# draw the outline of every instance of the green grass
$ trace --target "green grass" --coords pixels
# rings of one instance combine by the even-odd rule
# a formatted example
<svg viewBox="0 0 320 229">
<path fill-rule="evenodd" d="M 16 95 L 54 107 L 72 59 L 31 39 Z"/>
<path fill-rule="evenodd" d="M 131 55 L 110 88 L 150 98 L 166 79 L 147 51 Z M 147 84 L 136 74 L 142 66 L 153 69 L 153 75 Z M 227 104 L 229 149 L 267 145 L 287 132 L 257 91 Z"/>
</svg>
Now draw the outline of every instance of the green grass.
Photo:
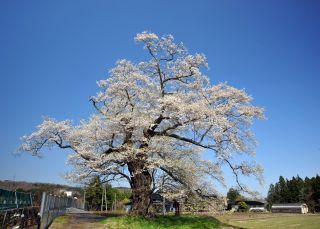
<svg viewBox="0 0 320 229">
<path fill-rule="evenodd" d="M 272 228 L 283 229 L 293 228 L 314 229 L 320 229 L 320 214 L 314 214 L 316 215 L 310 214 L 305 215 L 299 214 L 279 214 L 277 213 L 273 214 L 269 213 L 265 214 L 249 213 L 244 213 L 242 214 L 238 214 L 224 215 L 216 216 L 216 218 L 222 222 L 227 224 L 231 226 L 235 226 L 243 228 L 257 228 L 255 229 L 264 228 Z"/>
<path fill-rule="evenodd" d="M 61 216 L 60 216 L 54 219 L 53 223 L 56 224 L 65 224 L 66 222 L 70 217 L 70 215 L 63 215 Z"/>
<path fill-rule="evenodd" d="M 100 215 L 107 218 L 93 219 L 90 216 L 86 222 L 82 217 L 80 221 L 76 216 L 67 215 L 58 217 L 54 221 L 53 228 L 64 228 L 71 225 L 76 225 L 76 228 L 90 228 L 131 229 L 160 229 L 164 228 L 175 229 L 195 229 L 218 228 L 253 228 L 258 229 L 263 228 L 291 229 L 289 228 L 320 229 L 320 214 L 310 214 L 304 215 L 300 214 L 256 213 L 236 213 L 211 216 L 187 215 L 182 215 L 178 217 L 172 215 L 160 216 L 152 218 L 148 218 L 126 215 L 121 212 L 110 212 L 106 213 L 96 212 L 94 214 Z"/>
<path fill-rule="evenodd" d="M 184 215 L 179 217 L 173 216 L 160 216 L 153 218 L 148 218 L 132 216 L 109 217 L 109 218 L 104 219 L 99 223 L 106 225 L 107 228 L 114 229 L 130 228 L 131 229 L 157 229 L 166 228 L 194 229 L 218 228 L 222 225 L 218 220 L 212 217 L 204 216 Z"/>
</svg>

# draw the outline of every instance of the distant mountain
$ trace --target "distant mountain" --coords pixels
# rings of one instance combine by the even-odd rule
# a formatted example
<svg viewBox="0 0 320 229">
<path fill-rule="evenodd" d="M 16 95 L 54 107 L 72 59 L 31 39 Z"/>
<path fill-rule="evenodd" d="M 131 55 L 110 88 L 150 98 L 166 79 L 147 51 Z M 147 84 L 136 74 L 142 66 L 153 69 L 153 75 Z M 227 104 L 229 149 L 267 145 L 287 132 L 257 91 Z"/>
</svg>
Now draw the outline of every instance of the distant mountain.
<svg viewBox="0 0 320 229">
<path fill-rule="evenodd" d="M 82 198 L 83 196 L 83 189 L 78 187 L 74 187 L 66 185 L 56 184 L 45 183 L 35 182 L 17 181 L 5 180 L 0 180 L 0 189 L 3 189 L 11 191 L 25 192 L 32 193 L 34 197 L 33 196 L 34 205 L 36 206 L 40 206 L 43 191 L 44 192 L 48 193 L 46 194 L 51 194 L 59 196 L 66 196 L 66 191 L 71 191 L 73 197 Z"/>
<path fill-rule="evenodd" d="M 131 191 L 131 188 L 127 187 L 113 187 L 113 188 L 118 190 L 121 191 Z"/>
<path fill-rule="evenodd" d="M 67 185 L 55 184 L 46 183 L 34 182 L 18 181 L 4 180 L 0 180 L 0 189 L 3 189 L 12 191 L 16 190 L 22 192 L 28 192 L 35 193 L 46 192 L 50 194 L 59 195 L 64 191 L 70 191 L 74 192 L 76 196 L 81 196 L 83 192 L 82 188 L 69 186 Z"/>
</svg>

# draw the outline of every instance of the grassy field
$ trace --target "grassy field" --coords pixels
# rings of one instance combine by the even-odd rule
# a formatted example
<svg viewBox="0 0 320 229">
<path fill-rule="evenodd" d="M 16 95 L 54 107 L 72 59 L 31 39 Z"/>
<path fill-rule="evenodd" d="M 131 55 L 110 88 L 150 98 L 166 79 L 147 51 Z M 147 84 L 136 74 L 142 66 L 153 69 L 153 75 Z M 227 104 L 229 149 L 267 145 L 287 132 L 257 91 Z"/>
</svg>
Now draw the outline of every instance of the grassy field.
<svg viewBox="0 0 320 229">
<path fill-rule="evenodd" d="M 184 229 L 229 228 L 253 228 L 257 229 L 262 228 L 268 228 L 287 229 L 292 228 L 315 229 L 320 229 L 320 214 L 315 215 L 311 214 L 304 215 L 300 214 L 282 214 L 260 213 L 239 213 L 210 216 L 184 215 L 177 217 L 170 215 L 151 218 L 136 217 L 120 214 L 96 212 L 90 212 L 86 214 L 73 214 L 57 217 L 50 228 L 56 229 L 77 228 L 93 228 L 98 229 L 102 228 L 119 229 L 154 229 L 171 228 Z"/>
<path fill-rule="evenodd" d="M 170 216 L 161 216 L 151 219 L 140 217 L 126 216 L 116 217 L 112 217 L 104 219 L 100 223 L 111 229 L 128 229 L 126 228 L 135 229 L 161 229 L 167 228 L 172 229 L 176 228 L 187 229 L 200 229 L 219 228 L 222 226 L 220 222 L 213 217 L 205 216 L 197 216 L 185 215 L 180 217 Z"/>
<path fill-rule="evenodd" d="M 218 215 L 214 217 L 204 216 L 184 215 L 180 217 L 169 216 L 159 217 L 152 219 L 147 219 L 139 217 L 122 216 L 120 217 L 112 217 L 104 219 L 100 222 L 110 228 L 118 229 L 119 228 L 145 229 L 177 228 L 185 229 L 190 228 L 257 228 L 255 229 L 264 228 L 275 228 L 279 229 L 283 228 L 285 229 L 292 228 L 315 229 L 320 229 L 320 214 L 316 215 L 310 214 L 305 215 L 299 214 L 274 214 L 268 213 L 264 214 L 254 213 L 236 213 L 232 214 Z"/>
<path fill-rule="evenodd" d="M 264 214 L 254 213 L 236 213 L 229 215 L 223 215 L 215 216 L 215 218 L 222 222 L 231 226 L 236 226 L 242 228 L 275 228 L 279 229 L 284 228 L 288 229 L 289 228 L 318 229 L 320 228 L 320 214 L 312 215 L 314 214 L 301 215 L 303 214 L 276 214 L 268 213 Z"/>
</svg>

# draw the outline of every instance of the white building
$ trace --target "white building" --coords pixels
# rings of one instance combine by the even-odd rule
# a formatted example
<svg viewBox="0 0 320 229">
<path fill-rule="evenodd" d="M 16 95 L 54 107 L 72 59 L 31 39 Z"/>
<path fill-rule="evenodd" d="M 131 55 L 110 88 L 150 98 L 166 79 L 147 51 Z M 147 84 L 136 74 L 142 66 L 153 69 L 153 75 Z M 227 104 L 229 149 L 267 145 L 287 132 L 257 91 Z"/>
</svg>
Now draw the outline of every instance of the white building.
<svg viewBox="0 0 320 229">
<path fill-rule="evenodd" d="M 282 203 L 280 204 L 273 204 L 271 208 L 271 212 L 276 213 L 298 213 L 305 214 L 308 212 L 308 208 L 306 204 L 304 203 Z"/>
<path fill-rule="evenodd" d="M 73 191 L 70 191 L 62 189 L 61 188 L 60 193 L 66 195 L 68 197 L 72 197 L 73 193 Z"/>
</svg>

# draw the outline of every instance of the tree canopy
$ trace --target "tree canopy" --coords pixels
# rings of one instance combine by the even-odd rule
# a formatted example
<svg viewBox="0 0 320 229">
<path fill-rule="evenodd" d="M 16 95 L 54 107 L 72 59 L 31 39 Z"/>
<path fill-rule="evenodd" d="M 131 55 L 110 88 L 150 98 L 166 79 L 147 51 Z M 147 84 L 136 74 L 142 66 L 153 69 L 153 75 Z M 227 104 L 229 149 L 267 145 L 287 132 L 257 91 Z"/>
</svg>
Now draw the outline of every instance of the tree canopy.
<svg viewBox="0 0 320 229">
<path fill-rule="evenodd" d="M 123 179 L 128 180 L 133 192 L 133 211 L 139 214 L 147 214 L 150 204 L 150 196 L 153 191 L 158 190 L 170 197 L 182 196 L 190 191 L 205 198 L 218 196 L 214 188 L 216 182 L 223 183 L 222 166 L 227 165 L 231 170 L 240 189 L 249 191 L 240 179 L 241 175 L 249 176 L 253 175 L 261 179 L 262 167 L 252 160 L 242 162 L 234 157 L 238 155 L 245 154 L 252 156 L 255 154 L 255 140 L 250 128 L 254 119 L 263 117 L 263 109 L 252 105 L 252 98 L 246 92 L 223 83 L 212 85 L 206 75 L 202 73 L 208 66 L 205 54 L 190 54 L 182 43 L 175 43 L 172 34 L 159 37 L 150 31 L 136 34 L 135 41 L 142 44 L 149 55 L 150 59 L 136 63 L 124 59 L 117 61 L 116 66 L 110 70 L 108 78 L 98 81 L 100 92 L 89 99 L 96 111 L 88 120 L 82 120 L 78 125 L 69 120 L 59 121 L 47 117 L 31 135 L 23 137 L 22 151 L 29 151 L 32 155 L 39 156 L 43 148 L 55 146 L 73 151 L 68 160 L 74 167 L 74 172 L 67 175 L 69 179 L 80 180 L 97 175 L 104 177 L 104 181 Z M 203 152 L 211 152 L 213 160 L 208 160 L 203 157 Z"/>
<path fill-rule="evenodd" d="M 243 199 L 243 198 L 238 190 L 234 188 L 230 188 L 228 192 L 227 193 L 228 202 L 233 203 L 234 203 L 238 200 Z"/>
<path fill-rule="evenodd" d="M 306 177 L 304 180 L 297 175 L 296 177 L 292 177 L 292 179 L 288 180 L 281 176 L 279 177 L 279 181 L 274 184 L 271 184 L 268 193 L 267 199 L 269 208 L 271 207 L 273 203 L 300 203 L 305 202 L 308 206 L 308 207 L 311 212 L 316 211 L 320 211 L 320 178 L 319 174 L 314 177 L 310 178 Z"/>
</svg>

